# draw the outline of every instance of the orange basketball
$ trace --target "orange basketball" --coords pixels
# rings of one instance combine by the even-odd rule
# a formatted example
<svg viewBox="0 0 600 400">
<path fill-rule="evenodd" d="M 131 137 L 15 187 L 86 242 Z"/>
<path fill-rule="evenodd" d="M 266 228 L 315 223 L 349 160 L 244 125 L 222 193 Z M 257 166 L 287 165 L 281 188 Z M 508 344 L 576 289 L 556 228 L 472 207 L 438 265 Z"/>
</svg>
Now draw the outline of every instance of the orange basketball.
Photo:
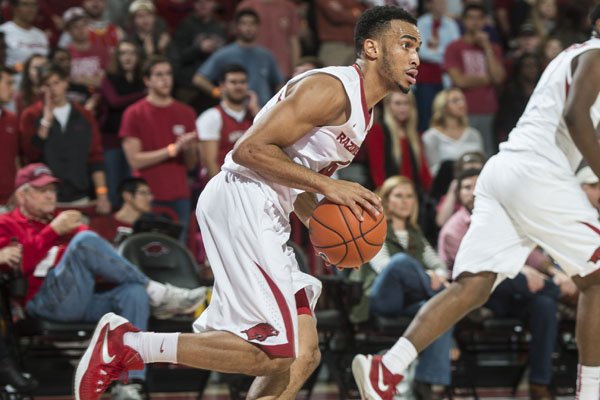
<svg viewBox="0 0 600 400">
<path fill-rule="evenodd" d="M 309 225 L 309 233 L 310 239 L 317 253 L 329 263 L 338 267 L 345 267 L 350 268 L 359 266 L 371 260 L 380 250 L 385 240 L 387 228 L 387 224 L 384 216 L 381 212 L 376 220 L 368 212 L 362 211 L 363 221 L 361 222 L 357 219 L 349 207 L 332 203 L 325 198 L 318 204 L 313 213 Z"/>
</svg>

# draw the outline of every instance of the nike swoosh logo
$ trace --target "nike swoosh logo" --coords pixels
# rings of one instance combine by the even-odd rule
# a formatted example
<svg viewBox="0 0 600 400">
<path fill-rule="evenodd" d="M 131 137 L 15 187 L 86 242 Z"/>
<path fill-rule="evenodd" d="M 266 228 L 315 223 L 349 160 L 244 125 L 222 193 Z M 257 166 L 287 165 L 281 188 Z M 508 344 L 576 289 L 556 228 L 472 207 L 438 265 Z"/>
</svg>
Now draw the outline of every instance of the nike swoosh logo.
<svg viewBox="0 0 600 400">
<path fill-rule="evenodd" d="M 161 343 L 160 349 L 159 349 L 161 354 L 162 353 L 164 352 L 164 346 L 163 348 L 164 342 L 164 338 Z"/>
<path fill-rule="evenodd" d="M 382 362 L 379 362 L 378 381 L 378 389 L 382 392 L 387 392 L 389 389 L 389 385 L 385 384 L 383 381 L 383 369 Z"/>
<path fill-rule="evenodd" d="M 103 363 L 108 364 L 110 364 L 115 358 L 114 354 L 112 357 L 109 353 L 108 348 L 108 337 L 109 327 L 107 324 L 102 347 L 102 357 Z"/>
</svg>

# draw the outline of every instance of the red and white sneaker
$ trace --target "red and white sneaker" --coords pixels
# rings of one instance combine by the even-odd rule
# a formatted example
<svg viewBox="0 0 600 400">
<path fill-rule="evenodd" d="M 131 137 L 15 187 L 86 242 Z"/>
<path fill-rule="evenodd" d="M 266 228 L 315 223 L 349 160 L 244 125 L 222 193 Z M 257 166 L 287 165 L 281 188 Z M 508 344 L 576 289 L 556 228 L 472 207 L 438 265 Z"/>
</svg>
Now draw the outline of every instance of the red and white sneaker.
<svg viewBox="0 0 600 400">
<path fill-rule="evenodd" d="M 352 364 L 352 371 L 361 395 L 361 399 L 366 400 L 392 400 L 396 391 L 396 386 L 403 380 L 403 375 L 395 374 L 391 373 L 382 363 L 382 356 L 376 355 L 359 355 L 354 356 Z"/>
<path fill-rule="evenodd" d="M 144 369 L 144 363 L 138 352 L 123 344 L 123 335 L 128 332 L 139 332 L 128 320 L 113 313 L 109 313 L 104 315 L 97 325 L 93 337 L 76 370 L 74 381 L 74 395 L 76 400 L 95 400 L 100 398 L 102 394 L 114 380 L 120 379 L 123 373 L 127 377 L 127 371 Z"/>
</svg>

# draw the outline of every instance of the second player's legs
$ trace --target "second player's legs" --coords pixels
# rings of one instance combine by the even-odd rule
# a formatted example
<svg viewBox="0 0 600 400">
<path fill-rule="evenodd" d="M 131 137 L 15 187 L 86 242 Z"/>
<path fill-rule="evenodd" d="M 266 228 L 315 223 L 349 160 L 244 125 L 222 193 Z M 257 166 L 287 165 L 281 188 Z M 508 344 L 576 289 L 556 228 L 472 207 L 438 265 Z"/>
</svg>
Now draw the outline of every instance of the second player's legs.
<svg viewBox="0 0 600 400">
<path fill-rule="evenodd" d="M 419 353 L 439 336 L 450 328 L 470 311 L 484 304 L 487 300 L 492 290 L 497 274 L 490 272 L 482 272 L 477 274 L 464 273 L 446 289 L 431 299 L 422 307 L 405 332 L 404 337 L 410 341 Z"/>
<path fill-rule="evenodd" d="M 311 315 L 298 315 L 299 348 L 297 356 L 291 366 L 290 370 L 276 375 L 257 377 L 254 381 L 246 399 L 280 399 L 284 400 L 296 398 L 297 394 L 304 384 L 320 363 L 320 353 L 318 343 L 318 336 L 315 321 Z"/>
<path fill-rule="evenodd" d="M 579 353 L 580 365 L 592 366 L 596 367 L 600 366 L 600 346 L 598 346 L 598 337 L 600 334 L 600 318 L 595 317 L 600 309 L 600 271 L 584 277 L 577 276 L 573 278 L 580 291 L 577 314 L 576 337 Z"/>
</svg>

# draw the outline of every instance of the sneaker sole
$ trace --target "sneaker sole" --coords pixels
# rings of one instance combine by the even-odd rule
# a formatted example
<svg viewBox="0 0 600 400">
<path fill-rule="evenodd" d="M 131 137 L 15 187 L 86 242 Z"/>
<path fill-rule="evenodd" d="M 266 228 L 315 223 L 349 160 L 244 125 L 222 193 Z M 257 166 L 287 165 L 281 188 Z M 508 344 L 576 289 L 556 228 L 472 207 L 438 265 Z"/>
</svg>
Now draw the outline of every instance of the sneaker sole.
<svg viewBox="0 0 600 400">
<path fill-rule="evenodd" d="M 110 331 L 123 324 L 129 322 L 124 318 L 112 313 L 106 313 L 98 323 L 91 340 L 77 367 L 74 380 L 73 392 L 74 394 L 75 400 L 89 400 L 87 399 L 82 399 L 79 395 L 79 390 L 82 378 L 89 365 L 90 360 L 94 349 L 98 341 L 99 336 L 102 329 L 106 324 L 110 324 Z"/>
<path fill-rule="evenodd" d="M 206 302 L 207 296 L 207 291 L 205 291 L 202 297 L 195 303 L 187 308 L 177 312 L 151 313 L 152 317 L 162 320 L 171 318 L 177 315 L 189 314 L 193 312 L 201 305 Z"/>
<path fill-rule="evenodd" d="M 358 358 L 358 356 L 353 359 L 352 364 L 352 371 L 353 375 L 358 387 L 362 400 L 382 400 L 380 396 L 375 396 L 367 395 L 367 390 L 374 392 L 373 388 L 371 387 L 369 379 L 365 371 L 368 371 L 371 362 L 368 358 L 363 356 Z M 362 379 L 366 377 L 366 380 Z"/>
</svg>

